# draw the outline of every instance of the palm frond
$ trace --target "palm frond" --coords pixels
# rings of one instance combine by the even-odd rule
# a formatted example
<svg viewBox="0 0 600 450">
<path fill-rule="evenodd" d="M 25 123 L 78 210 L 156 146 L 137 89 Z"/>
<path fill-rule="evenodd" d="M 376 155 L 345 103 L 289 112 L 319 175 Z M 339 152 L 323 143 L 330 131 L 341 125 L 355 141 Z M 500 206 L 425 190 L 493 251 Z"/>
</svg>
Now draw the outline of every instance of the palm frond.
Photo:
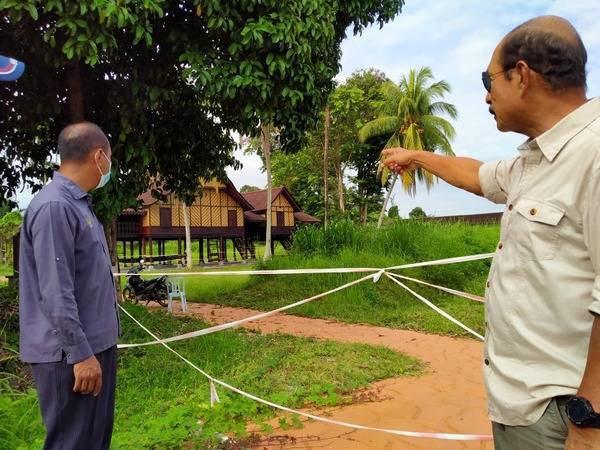
<svg viewBox="0 0 600 450">
<path fill-rule="evenodd" d="M 379 136 L 385 136 L 393 134 L 399 130 L 399 120 L 397 116 L 385 116 L 373 120 L 364 125 L 359 132 L 359 141 L 364 142 L 372 137 Z"/>
<path fill-rule="evenodd" d="M 455 105 L 441 101 L 440 101 L 429 104 L 429 114 L 445 114 L 455 120 L 458 116 L 457 110 Z"/>
<path fill-rule="evenodd" d="M 420 120 L 421 125 L 428 131 L 430 131 L 435 128 L 441 132 L 446 136 L 449 141 L 455 138 L 456 132 L 454 128 L 450 122 L 442 117 L 434 115 L 423 115 Z"/>
<path fill-rule="evenodd" d="M 371 136 L 383 135 L 382 131 L 387 131 L 390 136 L 386 144 L 386 148 L 400 146 L 405 148 L 426 151 L 437 151 L 450 155 L 454 155 L 450 142 L 455 137 L 455 130 L 449 121 L 439 116 L 444 115 L 453 119 L 457 118 L 457 111 L 455 106 L 442 100 L 451 90 L 450 84 L 443 80 L 433 82 L 434 78 L 432 71 L 429 67 L 422 67 L 418 69 L 411 69 L 407 74 L 402 76 L 398 84 L 391 83 L 381 90 L 386 100 L 381 112 L 385 112 L 382 118 L 386 121 L 373 121 L 364 126 L 360 133 L 360 138 L 363 142 Z M 415 195 L 417 182 L 424 182 L 428 190 L 435 183 L 436 179 L 434 175 L 419 168 L 411 173 L 405 172 L 402 177 L 402 187 L 410 195 Z M 391 132 L 392 125 L 391 116 L 396 117 L 395 132 Z"/>
</svg>

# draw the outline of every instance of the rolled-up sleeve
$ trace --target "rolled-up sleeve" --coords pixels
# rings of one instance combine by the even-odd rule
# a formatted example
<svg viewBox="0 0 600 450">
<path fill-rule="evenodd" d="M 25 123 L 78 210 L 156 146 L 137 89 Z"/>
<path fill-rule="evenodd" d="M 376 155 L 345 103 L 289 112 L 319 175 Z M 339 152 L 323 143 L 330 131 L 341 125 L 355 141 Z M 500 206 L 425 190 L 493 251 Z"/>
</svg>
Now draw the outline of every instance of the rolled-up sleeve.
<svg viewBox="0 0 600 450">
<path fill-rule="evenodd" d="M 510 179 L 510 172 L 515 162 L 519 158 L 513 158 L 515 159 L 503 160 L 482 164 L 479 169 L 479 180 L 484 197 L 493 202 L 498 204 L 502 204 L 506 203 L 509 183 Z"/>
<path fill-rule="evenodd" d="M 68 206 L 60 202 L 51 202 L 42 206 L 35 215 L 31 224 L 31 233 L 33 252 L 35 260 L 41 295 L 41 309 L 52 325 L 60 343 L 67 356 L 67 362 L 73 364 L 90 357 L 93 353 L 85 335 L 79 319 L 77 304 L 74 293 L 75 263 L 75 226 L 69 222 L 69 215 Z"/>
<path fill-rule="evenodd" d="M 597 225 L 600 224 L 600 203 L 598 200 L 600 197 L 600 173 L 598 173 L 591 179 L 590 188 L 587 198 L 587 207 L 584 213 L 584 239 L 588 248 L 595 274 L 595 278 L 592 293 L 592 298 L 589 308 L 590 312 L 600 316 L 600 227 Z"/>
</svg>

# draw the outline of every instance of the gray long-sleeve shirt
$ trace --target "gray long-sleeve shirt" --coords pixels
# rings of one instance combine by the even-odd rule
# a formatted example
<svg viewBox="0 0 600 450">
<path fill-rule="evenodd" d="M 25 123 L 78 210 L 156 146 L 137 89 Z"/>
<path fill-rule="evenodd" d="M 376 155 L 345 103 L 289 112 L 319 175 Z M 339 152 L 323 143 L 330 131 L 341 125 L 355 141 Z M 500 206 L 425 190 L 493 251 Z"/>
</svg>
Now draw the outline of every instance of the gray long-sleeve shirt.
<svg viewBox="0 0 600 450">
<path fill-rule="evenodd" d="M 117 343 L 119 328 L 115 291 L 109 255 L 103 229 L 92 210 L 90 196 L 73 182 L 56 171 L 51 183 L 45 186 L 31 202 L 26 212 L 21 230 L 19 278 L 20 318 L 20 355 L 23 362 L 36 363 L 61 361 L 64 350 L 68 363 L 74 364 L 111 347 Z"/>
</svg>

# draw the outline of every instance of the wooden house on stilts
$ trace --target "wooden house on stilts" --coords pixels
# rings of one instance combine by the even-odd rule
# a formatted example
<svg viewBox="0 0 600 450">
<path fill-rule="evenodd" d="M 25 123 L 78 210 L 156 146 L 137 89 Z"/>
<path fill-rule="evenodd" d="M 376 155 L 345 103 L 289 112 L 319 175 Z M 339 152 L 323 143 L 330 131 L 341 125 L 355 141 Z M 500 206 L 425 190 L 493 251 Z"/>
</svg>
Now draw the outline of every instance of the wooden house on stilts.
<svg viewBox="0 0 600 450">
<path fill-rule="evenodd" d="M 255 258 L 255 243 L 265 240 L 266 214 L 266 190 L 240 194 L 229 179 L 224 183 L 214 180 L 202 184 L 202 192 L 188 208 L 190 221 L 190 233 L 193 243 L 198 242 L 198 258 L 193 264 L 224 262 L 229 259 L 244 260 Z M 184 204 L 172 193 L 163 191 L 164 201 L 153 197 L 150 190 L 140 196 L 141 208 L 136 210 L 129 209 L 122 212 L 117 221 L 117 239 L 122 245 L 122 253 L 119 257 L 122 262 L 136 262 L 141 256 L 150 262 L 183 261 L 185 252 L 185 233 Z M 272 229 L 273 241 L 279 241 L 288 249 L 295 226 L 301 223 L 319 223 L 318 219 L 303 213 L 287 189 L 276 187 L 273 191 L 273 216 Z M 177 253 L 167 254 L 166 242 L 177 242 Z"/>
</svg>

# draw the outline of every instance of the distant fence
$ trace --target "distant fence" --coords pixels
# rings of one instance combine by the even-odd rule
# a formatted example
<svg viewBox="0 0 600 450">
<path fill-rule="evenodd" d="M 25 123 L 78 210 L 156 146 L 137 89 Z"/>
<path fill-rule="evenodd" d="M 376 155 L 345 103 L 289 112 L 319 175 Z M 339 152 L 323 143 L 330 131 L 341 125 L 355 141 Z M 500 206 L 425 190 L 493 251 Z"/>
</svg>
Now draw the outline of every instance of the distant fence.
<svg viewBox="0 0 600 450">
<path fill-rule="evenodd" d="M 423 218 L 424 220 L 433 221 L 454 223 L 455 222 L 464 222 L 474 224 L 499 224 L 503 213 L 497 212 L 499 213 L 487 213 L 467 215 L 444 216 L 436 217 L 429 217 Z"/>
</svg>

